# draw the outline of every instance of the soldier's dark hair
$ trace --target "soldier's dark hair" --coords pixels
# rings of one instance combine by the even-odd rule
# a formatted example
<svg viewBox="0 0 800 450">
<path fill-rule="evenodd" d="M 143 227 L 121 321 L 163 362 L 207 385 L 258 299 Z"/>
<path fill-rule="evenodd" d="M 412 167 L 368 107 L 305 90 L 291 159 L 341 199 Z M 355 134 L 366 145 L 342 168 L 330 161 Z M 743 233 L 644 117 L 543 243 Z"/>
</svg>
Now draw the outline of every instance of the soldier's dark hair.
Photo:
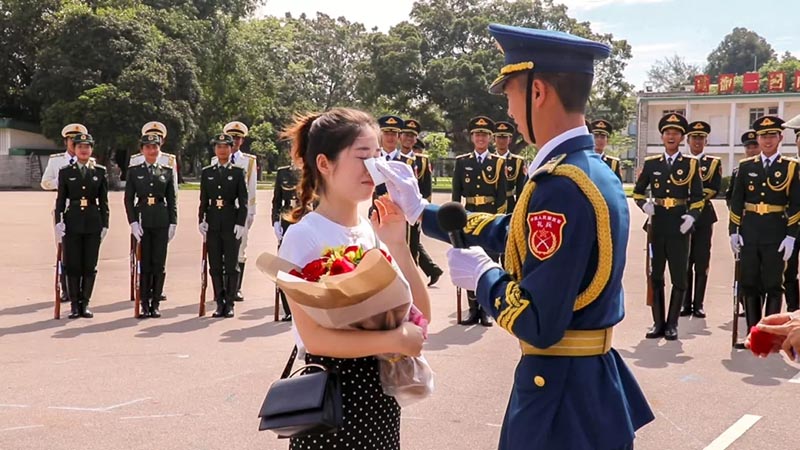
<svg viewBox="0 0 800 450">
<path fill-rule="evenodd" d="M 348 108 L 335 108 L 322 113 L 313 113 L 297 116 L 294 122 L 281 133 L 281 138 L 292 140 L 291 156 L 302 162 L 302 176 L 297 188 L 299 204 L 286 219 L 292 222 L 297 222 L 308 212 L 319 193 L 324 192 L 323 180 L 317 166 L 317 156 L 321 154 L 326 156 L 328 160 L 335 161 L 341 152 L 352 145 L 366 127 L 372 127 L 378 133 L 378 128 L 375 119 L 369 114 L 359 110 Z"/>
<path fill-rule="evenodd" d="M 593 75 L 584 73 L 556 73 L 534 72 L 534 78 L 545 82 L 554 88 L 566 112 L 571 113 L 584 113 L 591 91 L 593 79 Z"/>
</svg>

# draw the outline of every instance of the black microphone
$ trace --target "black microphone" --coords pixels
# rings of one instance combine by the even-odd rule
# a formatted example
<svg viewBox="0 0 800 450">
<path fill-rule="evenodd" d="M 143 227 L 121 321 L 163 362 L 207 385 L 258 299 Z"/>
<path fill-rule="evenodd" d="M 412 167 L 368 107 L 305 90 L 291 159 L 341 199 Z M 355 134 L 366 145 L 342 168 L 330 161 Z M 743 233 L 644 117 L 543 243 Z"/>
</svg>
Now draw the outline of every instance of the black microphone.
<svg viewBox="0 0 800 450">
<path fill-rule="evenodd" d="M 457 202 L 448 202 L 440 206 L 437 212 L 437 221 L 440 228 L 448 234 L 451 243 L 454 248 L 467 248 L 463 229 L 466 225 L 467 221 L 467 214 L 462 204 Z"/>
</svg>

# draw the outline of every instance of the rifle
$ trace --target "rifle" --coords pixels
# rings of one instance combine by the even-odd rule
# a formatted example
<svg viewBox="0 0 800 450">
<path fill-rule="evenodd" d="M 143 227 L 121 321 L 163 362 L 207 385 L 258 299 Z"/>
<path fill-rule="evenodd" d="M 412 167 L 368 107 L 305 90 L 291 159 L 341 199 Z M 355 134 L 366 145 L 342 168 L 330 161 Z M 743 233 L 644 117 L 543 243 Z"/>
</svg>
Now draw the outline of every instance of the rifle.
<svg viewBox="0 0 800 450">
<path fill-rule="evenodd" d="M 129 266 L 130 276 L 130 301 L 135 301 L 135 295 L 136 277 L 135 273 L 136 269 L 136 239 L 132 234 L 130 237 Z"/>
<path fill-rule="evenodd" d="M 456 302 L 457 322 L 459 325 L 462 321 L 462 292 L 461 288 L 457 286 L 456 289 Z"/>
<path fill-rule="evenodd" d="M 279 303 L 280 297 L 280 289 L 276 282 L 275 286 L 274 299 L 274 316 L 273 320 L 277 322 L 279 319 L 280 301 Z M 278 251 L 280 248 L 281 241 L 278 242 L 278 243 Z"/>
<path fill-rule="evenodd" d="M 54 287 L 55 291 L 54 306 L 54 319 L 60 319 L 61 299 L 61 291 L 60 278 L 62 270 L 62 266 L 61 262 L 62 256 L 62 244 L 60 241 L 57 245 L 56 265 L 55 274 L 55 280 Z"/>
<path fill-rule="evenodd" d="M 745 348 L 744 344 L 738 341 L 739 315 L 740 310 L 739 295 L 740 264 L 739 253 L 735 253 L 734 279 L 733 284 L 733 311 L 732 334 L 732 347 L 736 349 L 743 349 Z M 739 233 L 738 227 L 735 234 Z"/>
<path fill-rule="evenodd" d="M 207 259 L 208 252 L 207 247 L 207 243 L 204 239 L 202 247 L 201 266 L 201 290 L 200 294 L 199 317 L 204 317 L 206 314 L 206 306 L 207 276 Z"/>
<path fill-rule="evenodd" d="M 652 227 L 652 216 L 648 216 L 645 226 L 646 230 L 647 247 L 646 249 L 647 255 L 645 268 L 646 272 L 647 289 L 646 294 L 646 305 L 652 307 L 653 303 L 653 297 L 654 295 L 652 283 L 652 268 L 653 250 Z M 651 195 L 651 197 L 649 201 L 653 200 Z"/>
<path fill-rule="evenodd" d="M 136 319 L 140 318 L 141 292 L 140 282 L 141 272 L 141 244 L 140 242 L 136 244 L 134 254 L 135 258 L 135 262 L 134 281 L 133 279 L 135 293 L 134 300 L 134 308 L 135 306 L 134 316 Z"/>
</svg>

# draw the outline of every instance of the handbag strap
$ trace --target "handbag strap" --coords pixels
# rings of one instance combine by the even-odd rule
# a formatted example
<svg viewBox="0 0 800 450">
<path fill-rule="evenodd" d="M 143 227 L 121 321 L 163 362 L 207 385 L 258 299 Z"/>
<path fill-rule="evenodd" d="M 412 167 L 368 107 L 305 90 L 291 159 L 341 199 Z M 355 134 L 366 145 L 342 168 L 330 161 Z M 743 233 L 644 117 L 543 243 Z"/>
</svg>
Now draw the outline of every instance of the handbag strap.
<svg viewBox="0 0 800 450">
<path fill-rule="evenodd" d="M 298 348 L 295 344 L 284 369 L 280 378 L 283 379 L 288 378 L 291 373 L 291 370 L 295 361 L 296 357 L 298 353 Z"/>
</svg>

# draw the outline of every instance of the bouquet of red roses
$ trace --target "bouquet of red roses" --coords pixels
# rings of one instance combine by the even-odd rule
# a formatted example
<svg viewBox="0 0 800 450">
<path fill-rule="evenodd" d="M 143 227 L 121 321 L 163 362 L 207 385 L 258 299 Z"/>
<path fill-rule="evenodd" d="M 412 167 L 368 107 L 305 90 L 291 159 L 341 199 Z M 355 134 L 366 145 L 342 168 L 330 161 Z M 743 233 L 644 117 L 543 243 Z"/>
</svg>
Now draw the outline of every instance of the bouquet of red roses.
<svg viewBox="0 0 800 450">
<path fill-rule="evenodd" d="M 390 330 L 409 320 L 425 328 L 424 318 L 413 306 L 409 285 L 391 262 L 391 256 L 379 249 L 365 250 L 359 246 L 342 246 L 325 250 L 320 257 L 299 268 L 273 255 L 265 253 L 258 258 L 257 267 L 271 279 L 320 326 L 333 329 Z M 379 355 L 382 386 L 386 395 L 393 395 L 402 407 L 429 396 L 433 389 L 433 372 L 423 357 L 406 357 L 402 355 Z"/>
</svg>

